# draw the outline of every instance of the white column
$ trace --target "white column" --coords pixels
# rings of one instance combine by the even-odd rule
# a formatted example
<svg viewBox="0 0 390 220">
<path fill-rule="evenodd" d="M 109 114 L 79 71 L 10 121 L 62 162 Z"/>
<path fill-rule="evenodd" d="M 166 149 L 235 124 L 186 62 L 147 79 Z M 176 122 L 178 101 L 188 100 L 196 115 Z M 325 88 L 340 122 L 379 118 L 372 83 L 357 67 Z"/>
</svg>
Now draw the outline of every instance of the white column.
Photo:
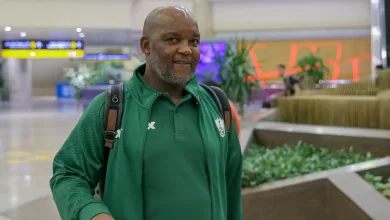
<svg viewBox="0 0 390 220">
<path fill-rule="evenodd" d="M 17 102 L 25 104 L 30 103 L 32 99 L 32 77 L 31 64 L 31 60 L 27 59 L 17 59 L 11 58 L 13 59 L 8 59 L 4 60 L 4 67 L 3 67 L 5 75 L 5 82 L 7 89 L 9 101 L 13 102 Z"/>
<path fill-rule="evenodd" d="M 212 10 L 211 3 L 207 0 L 192 0 L 193 4 L 193 6 L 192 10 L 198 22 L 200 33 L 202 38 L 205 38 L 214 37 L 213 19 L 212 14 Z"/>
<path fill-rule="evenodd" d="M 387 62 L 386 59 L 387 55 L 386 48 L 386 28 L 385 21 L 384 4 L 384 0 L 371 0 L 371 42 L 372 64 L 372 79 L 375 79 L 377 74 L 376 73 L 375 66 L 379 64 L 386 66 Z"/>
</svg>

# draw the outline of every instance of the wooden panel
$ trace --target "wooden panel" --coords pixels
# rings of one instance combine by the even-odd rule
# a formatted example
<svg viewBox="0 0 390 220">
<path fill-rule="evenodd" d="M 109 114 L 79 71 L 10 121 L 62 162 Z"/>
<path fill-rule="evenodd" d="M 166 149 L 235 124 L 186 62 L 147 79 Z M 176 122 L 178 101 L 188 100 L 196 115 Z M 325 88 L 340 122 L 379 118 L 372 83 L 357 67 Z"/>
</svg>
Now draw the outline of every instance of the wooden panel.
<svg viewBox="0 0 390 220">
<path fill-rule="evenodd" d="M 243 210 L 244 220 L 281 220 L 286 219 L 291 220 L 314 219 L 319 220 L 340 219 L 369 220 L 370 218 L 353 202 L 332 184 L 326 179 L 319 179 L 317 180 L 280 188 L 275 187 L 269 190 L 254 190 L 243 195 Z"/>
</svg>

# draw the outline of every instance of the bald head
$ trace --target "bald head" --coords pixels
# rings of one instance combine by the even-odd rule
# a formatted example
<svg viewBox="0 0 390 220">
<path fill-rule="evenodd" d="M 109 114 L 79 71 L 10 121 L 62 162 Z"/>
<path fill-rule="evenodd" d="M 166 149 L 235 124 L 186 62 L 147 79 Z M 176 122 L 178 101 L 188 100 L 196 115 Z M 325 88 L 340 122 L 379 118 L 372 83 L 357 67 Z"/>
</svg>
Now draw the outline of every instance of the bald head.
<svg viewBox="0 0 390 220">
<path fill-rule="evenodd" d="M 187 10 L 180 6 L 168 6 L 157 8 L 150 13 L 145 20 L 143 31 L 143 35 L 140 40 L 140 47 L 146 57 L 146 66 L 145 75 L 158 80 L 166 85 L 176 87 L 184 87 L 193 76 L 200 58 L 199 48 L 200 36 L 198 25 L 193 15 Z"/>
<path fill-rule="evenodd" d="M 159 7 L 150 12 L 147 16 L 144 23 L 143 30 L 143 35 L 150 35 L 151 31 L 155 30 L 157 28 L 162 25 L 168 25 L 173 24 L 176 20 L 181 19 L 190 19 L 197 27 L 197 22 L 192 13 L 188 11 L 188 10 L 181 6 L 177 6 L 173 5 L 175 6 L 167 6 Z"/>
</svg>

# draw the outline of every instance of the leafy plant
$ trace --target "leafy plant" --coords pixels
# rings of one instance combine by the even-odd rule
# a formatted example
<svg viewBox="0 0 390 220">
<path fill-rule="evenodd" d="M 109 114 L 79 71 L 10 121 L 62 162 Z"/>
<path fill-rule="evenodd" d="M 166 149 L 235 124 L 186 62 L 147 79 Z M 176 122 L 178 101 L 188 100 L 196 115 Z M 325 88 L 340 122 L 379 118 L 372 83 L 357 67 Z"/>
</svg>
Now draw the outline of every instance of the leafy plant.
<svg viewBox="0 0 390 220">
<path fill-rule="evenodd" d="M 78 69 L 76 70 L 72 68 L 68 69 L 65 76 L 69 83 L 74 87 L 75 91 L 75 99 L 81 99 L 82 90 L 86 88 L 94 85 L 100 83 L 107 83 L 112 84 L 123 81 L 124 67 L 123 63 L 119 62 L 107 61 L 102 62 L 97 62 L 92 65 L 88 65 L 84 64 L 80 65 Z"/>
<path fill-rule="evenodd" d="M 384 196 L 388 199 L 390 199 L 390 177 L 387 179 L 381 176 L 377 176 L 369 173 L 367 173 L 364 175 L 364 179 L 377 190 Z"/>
<path fill-rule="evenodd" d="M 347 149 L 332 151 L 326 148 L 317 148 L 312 145 L 299 142 L 296 146 L 289 145 L 285 145 L 274 148 L 262 147 L 255 145 L 248 149 L 243 158 L 243 166 L 242 187 L 252 187 L 269 182 L 298 176 L 307 174 L 336 168 L 352 164 L 375 159 L 371 154 L 372 153 L 360 154 L 353 152 L 353 148 L 351 147 Z"/>
<path fill-rule="evenodd" d="M 219 65 L 219 72 L 221 80 L 219 84 L 221 89 L 223 89 L 231 101 L 239 105 L 239 111 L 242 116 L 244 113 L 244 105 L 251 99 L 252 93 L 255 89 L 259 87 L 259 82 L 255 73 L 252 61 L 250 59 L 249 54 L 254 45 L 255 45 L 256 41 L 250 41 L 240 40 L 235 43 L 228 43 L 226 50 L 223 56 L 217 56 L 217 61 Z"/>
<path fill-rule="evenodd" d="M 321 57 L 317 56 L 313 53 L 309 53 L 309 54 L 305 56 L 298 60 L 295 67 L 298 67 L 300 70 L 300 72 L 296 74 L 300 77 L 301 81 L 305 81 L 303 82 L 307 84 L 305 87 L 312 88 L 314 88 L 314 85 L 319 83 L 319 81 L 324 79 L 324 75 L 328 73 L 329 73 L 329 68 L 325 65 L 323 60 Z"/>
</svg>

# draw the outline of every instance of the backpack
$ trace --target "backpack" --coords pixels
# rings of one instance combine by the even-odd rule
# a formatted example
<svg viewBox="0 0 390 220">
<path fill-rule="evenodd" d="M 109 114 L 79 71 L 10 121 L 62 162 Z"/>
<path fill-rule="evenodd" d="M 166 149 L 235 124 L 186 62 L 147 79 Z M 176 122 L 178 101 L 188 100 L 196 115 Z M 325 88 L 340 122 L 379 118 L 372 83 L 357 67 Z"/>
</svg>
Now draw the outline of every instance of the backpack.
<svg viewBox="0 0 390 220">
<path fill-rule="evenodd" d="M 119 83 L 121 84 L 111 86 L 107 88 L 106 93 L 106 101 L 103 124 L 105 129 L 104 136 L 104 144 L 105 148 L 103 169 L 102 178 L 100 184 L 100 190 L 104 189 L 108 159 L 110 150 L 113 146 L 116 136 L 116 131 L 121 128 L 122 117 L 125 98 L 124 96 L 123 83 Z M 229 100 L 223 90 L 217 87 L 200 84 L 213 98 L 216 103 L 220 113 L 223 117 L 225 125 L 228 135 L 230 131 L 232 117 Z M 96 192 L 100 195 L 99 191 Z"/>
</svg>

